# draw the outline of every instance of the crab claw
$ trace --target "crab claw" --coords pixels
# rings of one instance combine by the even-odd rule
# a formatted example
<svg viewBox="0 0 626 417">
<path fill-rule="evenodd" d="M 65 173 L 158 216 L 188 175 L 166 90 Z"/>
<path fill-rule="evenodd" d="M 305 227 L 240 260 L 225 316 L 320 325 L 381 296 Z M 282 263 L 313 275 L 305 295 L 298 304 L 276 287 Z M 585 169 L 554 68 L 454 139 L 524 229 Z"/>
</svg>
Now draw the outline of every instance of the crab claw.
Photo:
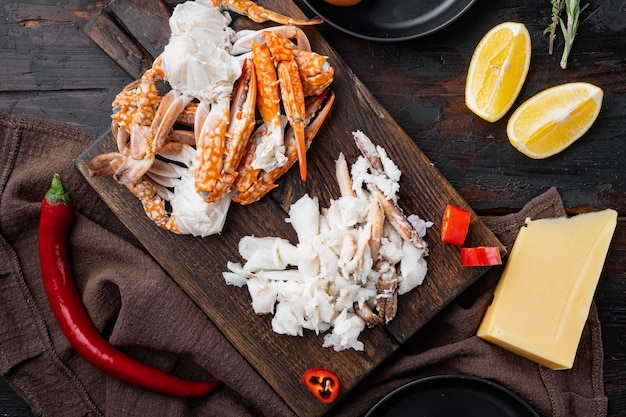
<svg viewBox="0 0 626 417">
<path fill-rule="evenodd" d="M 280 84 L 280 92 L 287 117 L 294 132 L 297 144 L 297 149 L 301 180 L 306 182 L 306 159 L 305 128 L 306 114 L 303 88 L 298 66 L 293 51 L 293 45 L 289 39 L 277 32 L 266 31 L 262 33 L 263 40 L 268 46 L 277 69 L 277 73 Z"/>
<path fill-rule="evenodd" d="M 258 5 L 250 0 L 212 0 L 213 6 L 222 9 L 226 9 L 245 16 L 258 23 L 262 23 L 268 21 L 272 21 L 276 23 L 287 25 L 314 25 L 323 23 L 322 19 L 318 17 L 304 20 L 302 19 L 296 19 L 282 15 Z"/>
<path fill-rule="evenodd" d="M 254 203 L 276 187 L 275 181 L 291 168 L 298 157 L 295 133 L 293 129 L 289 129 L 285 136 L 285 152 L 287 159 L 285 164 L 270 171 L 254 169 L 247 161 L 254 157 L 254 153 L 258 143 L 263 140 L 264 134 L 268 132 L 263 124 L 253 135 L 248 146 L 247 153 L 240 166 L 239 175 L 235 183 L 235 187 L 237 191 L 233 201 L 243 205 Z M 305 150 L 309 147 L 330 111 L 334 102 L 334 92 L 327 90 L 318 96 L 312 98 L 307 102 L 306 111 L 305 144 Z"/>
</svg>

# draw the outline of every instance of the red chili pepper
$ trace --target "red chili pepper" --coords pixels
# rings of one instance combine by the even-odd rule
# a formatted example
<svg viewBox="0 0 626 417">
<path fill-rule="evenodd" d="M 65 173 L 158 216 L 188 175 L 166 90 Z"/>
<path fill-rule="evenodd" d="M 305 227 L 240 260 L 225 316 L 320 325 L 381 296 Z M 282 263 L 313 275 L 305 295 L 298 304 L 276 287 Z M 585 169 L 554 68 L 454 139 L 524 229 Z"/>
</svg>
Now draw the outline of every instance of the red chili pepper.
<svg viewBox="0 0 626 417">
<path fill-rule="evenodd" d="M 318 368 L 311 368 L 306 370 L 302 376 L 302 380 L 306 386 L 315 396 L 319 400 L 324 403 L 332 403 L 338 396 L 340 388 L 340 381 L 336 374 L 330 370 Z"/>
<path fill-rule="evenodd" d="M 120 380 L 151 390 L 170 395 L 184 397 L 196 397 L 205 395 L 215 390 L 220 384 L 219 380 L 205 382 L 188 380 L 167 373 L 138 361 L 116 349 L 101 336 L 93 325 L 82 303 L 72 278 L 66 246 L 66 238 L 73 216 L 73 206 L 70 195 L 61 182 L 59 176 L 55 174 L 50 188 L 42 202 L 39 229 L 39 253 L 43 282 L 52 310 L 69 342 L 79 355 L 94 367 Z"/>
<path fill-rule="evenodd" d="M 460 248 L 461 256 L 461 262 L 463 266 L 490 266 L 502 264 L 499 247 L 490 247 L 480 246 L 482 247 Z"/>
<path fill-rule="evenodd" d="M 470 223 L 470 211 L 448 204 L 445 210 L 442 222 L 441 238 L 444 242 L 459 246 L 462 246 L 465 241 L 468 231 Z"/>
</svg>

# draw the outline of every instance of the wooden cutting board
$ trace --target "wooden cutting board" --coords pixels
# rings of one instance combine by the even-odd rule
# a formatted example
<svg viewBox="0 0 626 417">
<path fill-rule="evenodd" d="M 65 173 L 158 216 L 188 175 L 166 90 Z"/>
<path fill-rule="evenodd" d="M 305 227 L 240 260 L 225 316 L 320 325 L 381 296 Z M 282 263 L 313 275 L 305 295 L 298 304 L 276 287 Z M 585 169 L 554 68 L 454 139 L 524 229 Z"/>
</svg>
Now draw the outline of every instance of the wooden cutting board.
<svg viewBox="0 0 626 417">
<path fill-rule="evenodd" d="M 333 407 L 317 401 L 301 382 L 301 374 L 309 367 L 331 368 L 340 377 L 342 388 L 339 401 L 440 310 L 486 272 L 486 268 L 463 268 L 460 263 L 458 248 L 441 242 L 440 223 L 446 205 L 450 203 L 470 209 L 467 204 L 351 71 L 315 28 L 306 28 L 314 51 L 328 56 L 336 71 L 332 89 L 337 93 L 334 108 L 316 138 L 308 154 L 308 180 L 301 184 L 297 167 L 289 172 L 279 182 L 279 187 L 258 203 L 244 207 L 233 204 L 222 234 L 203 238 L 176 235 L 158 228 L 145 216 L 138 200 L 109 177 L 90 178 L 87 171 L 87 165 L 94 155 L 116 150 L 111 134 L 103 135 L 75 161 L 77 167 L 106 203 L 183 290 L 201 308 L 237 349 L 299 416 L 320 416 Z M 427 276 L 423 285 L 400 297 L 397 316 L 389 325 L 365 330 L 359 338 L 366 345 L 363 352 L 351 350 L 338 352 L 322 347 L 323 337 L 307 330 L 304 337 L 293 337 L 272 333 L 270 316 L 256 316 L 252 310 L 247 289 L 226 285 L 221 273 L 226 270 L 227 261 L 242 261 L 237 250 L 239 240 L 246 235 L 286 237 L 296 243 L 295 233 L 285 221 L 289 206 L 305 193 L 319 198 L 321 207 L 328 207 L 329 199 L 340 196 L 334 177 L 334 162 L 341 151 L 352 164 L 359 154 L 350 134 L 358 128 L 385 149 L 402 171 L 400 204 L 405 212 L 435 222 L 426 237 L 430 250 Z M 85 29 L 86 33 L 133 76 L 139 76 L 167 42 L 169 31 L 167 21 L 170 11 L 166 4 L 152 1 L 114 0 Z M 499 246 L 504 255 L 506 249 L 474 213 L 466 246 Z M 290 1 L 264 0 L 260 4 L 291 16 L 304 17 L 302 11 Z M 241 17 L 234 25 L 248 25 L 249 20 Z"/>
</svg>

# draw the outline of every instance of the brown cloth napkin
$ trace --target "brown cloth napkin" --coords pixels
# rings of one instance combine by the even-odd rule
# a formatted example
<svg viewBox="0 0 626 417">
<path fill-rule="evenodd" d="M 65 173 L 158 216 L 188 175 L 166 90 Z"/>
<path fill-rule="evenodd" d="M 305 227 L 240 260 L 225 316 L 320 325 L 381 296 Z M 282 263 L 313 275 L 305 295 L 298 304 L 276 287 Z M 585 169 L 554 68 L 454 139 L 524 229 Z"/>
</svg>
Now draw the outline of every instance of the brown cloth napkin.
<svg viewBox="0 0 626 417">
<path fill-rule="evenodd" d="M 106 206 L 73 166 L 73 160 L 97 137 L 83 131 L 61 124 L 0 113 L 0 233 L 0 372 L 31 407 L 37 416 L 293 416 L 292 412 L 210 321 L 164 272 Z M 603 389 L 603 356 L 598 317 L 593 305 L 573 369 L 555 372 L 478 339 L 474 334 L 501 272 L 501 268 L 495 268 L 449 305 L 331 411 L 328 416 L 362 416 L 384 396 L 404 384 L 424 376 L 446 374 L 467 374 L 495 380 L 521 396 L 543 417 L 579 416 L 583 417 L 606 416 L 607 402 Z M 188 400 L 168 397 L 117 381 L 86 364 L 69 346 L 50 310 L 42 285 L 37 250 L 37 233 L 40 203 L 56 171 L 74 196 L 76 217 L 69 238 L 69 250 L 73 274 L 85 305 L 96 326 L 111 344 L 140 360 L 181 376 L 196 379 L 219 378 L 225 384 L 214 393 L 204 398 Z M 489 225 L 509 250 L 524 219 L 566 215 L 560 197 L 554 187 L 528 203 L 521 212 L 488 221 Z"/>
</svg>

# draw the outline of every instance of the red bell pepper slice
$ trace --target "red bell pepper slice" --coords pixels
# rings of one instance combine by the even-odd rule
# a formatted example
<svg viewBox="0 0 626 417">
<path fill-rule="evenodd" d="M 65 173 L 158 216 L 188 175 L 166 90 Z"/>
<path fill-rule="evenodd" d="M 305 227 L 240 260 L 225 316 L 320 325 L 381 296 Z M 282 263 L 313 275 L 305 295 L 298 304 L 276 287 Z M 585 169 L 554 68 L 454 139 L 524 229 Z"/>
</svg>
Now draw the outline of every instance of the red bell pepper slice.
<svg viewBox="0 0 626 417">
<path fill-rule="evenodd" d="M 324 403 L 332 403 L 337 397 L 339 393 L 340 387 L 339 379 L 335 373 L 327 369 L 315 368 L 310 368 L 305 371 L 302 376 L 302 380 L 306 386 L 318 400 Z"/>
<path fill-rule="evenodd" d="M 458 246 L 462 246 L 464 243 L 469 229 L 471 213 L 467 210 L 448 204 L 446 208 L 443 216 L 441 234 L 442 241 Z"/>
<path fill-rule="evenodd" d="M 486 266 L 501 265 L 502 263 L 500 253 L 500 249 L 497 247 L 493 247 L 479 246 L 481 247 L 460 248 L 461 258 L 461 262 L 463 266 Z"/>
</svg>

